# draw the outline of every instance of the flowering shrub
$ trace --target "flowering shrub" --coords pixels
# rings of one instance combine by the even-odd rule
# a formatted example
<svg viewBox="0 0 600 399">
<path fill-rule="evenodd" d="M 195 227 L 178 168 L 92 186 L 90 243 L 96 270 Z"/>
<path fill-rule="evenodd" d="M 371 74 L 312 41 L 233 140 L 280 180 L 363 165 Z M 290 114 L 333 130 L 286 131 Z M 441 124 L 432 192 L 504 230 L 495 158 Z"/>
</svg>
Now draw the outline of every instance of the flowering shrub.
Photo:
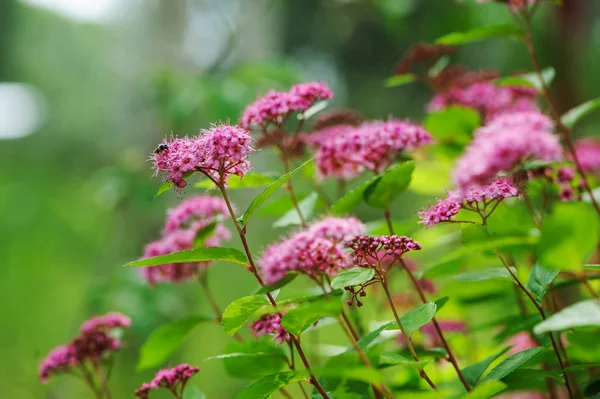
<svg viewBox="0 0 600 399">
<path fill-rule="evenodd" d="M 369 120 L 352 110 L 319 112 L 335 94 L 324 82 L 299 83 L 284 91 L 271 90 L 246 107 L 237 124 L 218 123 L 193 137 L 169 137 L 159 144 L 151 157 L 156 174 L 164 178 L 159 194 L 172 188 L 183 196 L 199 187 L 209 188 L 209 193 L 190 195 L 169 211 L 159 238 L 146 246 L 140 259 L 126 265 L 139 267 L 147 284 L 199 282 L 214 312 L 213 318 L 234 341 L 220 357 L 231 376 L 252 380 L 237 398 L 267 398 L 277 394 L 287 398 L 388 398 L 420 395 L 438 398 L 543 397 L 590 397 L 599 391 L 596 373 L 598 356 L 596 345 L 600 310 L 595 284 L 598 266 L 589 262 L 597 249 L 600 227 L 596 187 L 600 165 L 600 144 L 592 139 L 573 140 L 573 128 L 580 117 L 597 105 L 595 101 L 559 116 L 532 44 L 530 21 L 542 1 L 503 1 L 521 25 L 448 35 L 431 44 L 420 44 L 406 52 L 388 83 L 392 85 L 415 81 L 427 82 L 436 93 L 426 107 L 425 123 L 389 117 L 384 120 Z M 123 343 L 115 331 L 129 327 L 130 319 L 116 312 L 85 321 L 77 338 L 52 350 L 39 366 L 42 383 L 59 374 L 80 374 L 97 398 L 110 398 L 108 379 L 113 357 Z M 435 68 L 430 65 L 456 51 L 456 46 L 505 32 L 522 38 L 530 53 L 535 73 L 502 78 L 493 71 L 473 72 L 448 62 Z M 140 368 L 165 367 L 187 332 L 207 318 L 196 317 L 161 326 L 143 346 Z M 249 247 L 248 238 L 260 208 L 283 186 L 291 203 L 274 225 L 290 230 L 264 249 Z M 431 200 L 431 207 L 419 210 L 405 193 L 413 189 L 423 165 L 450 157 L 452 187 L 444 187 L 447 196 Z M 230 269 L 231 276 L 249 272 L 256 281 L 257 291 L 243 293 L 223 310 L 213 296 L 207 277 L 211 267 L 221 261 L 244 266 Z M 200 371 L 199 367 L 182 364 L 161 369 L 134 393 L 137 398 L 150 398 L 157 389 L 178 398 L 192 398 L 188 380 Z M 273 149 L 286 172 L 278 177 L 252 172 L 251 157 L 255 147 Z M 304 337 L 333 324 L 345 337 L 333 352 Z M 513 317 L 482 324 L 472 306 L 509 307 Z M 267 186 L 247 204 L 232 204 L 230 192 L 260 186 Z M 460 283 L 484 286 L 475 297 L 462 296 Z M 301 198 L 295 185 L 303 177 L 315 192 Z M 373 222 L 359 219 L 362 204 L 380 219 Z M 299 296 L 289 295 L 298 283 L 311 286 Z M 462 317 L 444 315 L 444 306 L 458 308 Z M 514 285 L 514 290 L 498 290 L 500 280 Z M 455 296 L 440 295 L 453 283 Z M 486 357 L 473 350 L 476 344 L 485 347 Z M 568 297 L 560 289 L 572 286 Z M 495 332 L 493 340 L 480 332 Z M 224 247 L 230 239 L 237 248 Z M 331 185 L 339 188 L 333 199 Z"/>
</svg>

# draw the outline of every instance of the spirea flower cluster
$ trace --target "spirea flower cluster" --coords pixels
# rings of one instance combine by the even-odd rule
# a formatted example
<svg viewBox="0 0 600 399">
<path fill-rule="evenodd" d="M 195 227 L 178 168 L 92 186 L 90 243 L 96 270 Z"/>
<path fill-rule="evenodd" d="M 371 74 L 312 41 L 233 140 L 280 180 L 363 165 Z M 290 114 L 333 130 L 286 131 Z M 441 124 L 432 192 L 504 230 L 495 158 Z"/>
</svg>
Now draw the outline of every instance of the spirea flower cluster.
<svg viewBox="0 0 600 399">
<path fill-rule="evenodd" d="M 519 112 L 500 115 L 492 121 L 476 131 L 474 139 L 466 149 L 464 154 L 458 159 L 456 167 L 453 173 L 453 179 L 460 192 L 465 192 L 474 188 L 484 186 L 492 182 L 500 172 L 510 172 L 523 161 L 536 159 L 546 161 L 557 161 L 562 159 L 562 149 L 558 137 L 552 133 L 553 124 L 549 118 L 538 112 Z"/>
<path fill-rule="evenodd" d="M 211 177 L 217 184 L 225 184 L 230 175 L 234 174 L 242 177 L 251 167 L 247 157 L 253 150 L 250 136 L 246 130 L 237 126 L 225 124 L 218 124 L 209 129 L 202 130 L 200 135 L 193 137 L 172 138 L 163 142 L 151 157 L 154 163 L 155 175 L 161 172 L 165 173 L 165 180 L 172 182 L 176 188 L 185 188 L 187 184 L 186 178 L 192 173 L 199 172 Z"/>
<path fill-rule="evenodd" d="M 361 267 L 371 267 L 376 268 L 382 265 L 389 265 L 400 258 L 407 252 L 422 249 L 421 245 L 416 241 L 409 237 L 396 235 L 375 237 L 374 236 L 358 235 L 346 243 L 346 247 L 350 248 L 353 251 L 352 256 L 354 265 Z"/>
<path fill-rule="evenodd" d="M 121 342 L 113 333 L 114 329 L 130 327 L 131 323 L 130 318 L 122 314 L 116 312 L 112 312 L 105 315 L 91 318 L 82 324 L 80 334 L 73 339 L 70 343 L 56 347 L 44 358 L 40 364 L 39 371 L 39 377 L 42 382 L 47 382 L 49 378 L 56 374 L 70 372 L 79 367 L 85 367 L 89 364 L 96 368 L 101 366 L 103 360 L 121 347 Z"/>
<path fill-rule="evenodd" d="M 575 150 L 576 156 L 582 168 L 586 171 L 600 171 L 600 143 L 597 139 L 589 138 L 578 140 L 575 144 Z"/>
<path fill-rule="evenodd" d="M 482 116 L 485 121 L 490 121 L 499 115 L 517 112 L 540 112 L 535 100 L 538 94 L 534 88 L 519 86 L 497 86 L 490 82 L 477 82 L 465 87 L 454 87 L 445 92 L 435 95 L 427 107 L 430 112 L 438 111 L 453 105 L 465 106 L 477 110 Z"/>
<path fill-rule="evenodd" d="M 141 399 L 148 399 L 150 391 L 162 388 L 164 388 L 178 395 L 181 395 L 189 379 L 199 372 L 199 367 L 188 365 L 190 364 L 180 364 L 174 367 L 159 370 L 151 382 L 142 384 L 135 392 L 136 398 Z"/>
<path fill-rule="evenodd" d="M 281 344 L 289 339 L 290 337 L 289 333 L 281 326 L 281 319 L 282 315 L 278 313 L 273 313 L 271 314 L 266 314 L 262 316 L 255 322 L 251 324 L 250 329 L 252 333 L 255 337 L 266 335 L 272 335 L 275 340 Z"/>
<path fill-rule="evenodd" d="M 344 218 L 328 217 L 311 224 L 305 229 L 297 232 L 283 241 L 270 245 L 263 253 L 260 263 L 262 271 L 268 283 L 275 283 L 290 272 L 304 274 L 314 279 L 320 279 L 323 275 L 335 276 L 340 268 L 346 268 L 351 266 L 350 256 L 344 251 L 344 242 L 354 236 L 364 231 L 365 227 L 357 218 Z"/>
<path fill-rule="evenodd" d="M 209 196 L 195 196 L 183 201 L 176 207 L 167 212 L 168 216 L 163 229 L 163 235 L 160 239 L 147 244 L 144 251 L 143 258 L 147 258 L 169 254 L 175 252 L 194 249 L 198 245 L 196 239 L 200 231 L 208 228 L 214 223 L 214 230 L 206 232 L 202 245 L 204 247 L 220 246 L 223 240 L 231 239 L 231 235 L 221 221 L 221 217 L 228 212 L 226 204 L 221 198 Z M 200 272 L 210 266 L 212 262 L 191 262 L 187 263 L 175 263 L 141 268 L 141 275 L 151 284 L 162 282 L 183 282 L 197 277 Z"/>
<path fill-rule="evenodd" d="M 259 127 L 265 129 L 270 123 L 281 124 L 285 116 L 292 112 L 302 112 L 307 110 L 318 100 L 323 100 L 333 98 L 333 93 L 325 83 L 315 82 L 309 82 L 294 85 L 288 91 L 282 92 L 273 90 L 269 92 L 264 96 L 259 98 L 253 103 L 247 106 L 242 115 L 240 123 L 243 128 L 248 129 L 255 127 Z"/>
<path fill-rule="evenodd" d="M 347 125 L 341 125 L 329 127 L 315 133 L 309 138 L 310 142 L 317 150 L 315 157 L 318 170 L 321 176 L 343 179 L 350 179 L 358 177 L 363 171 L 368 170 L 379 173 L 385 170 L 404 151 L 412 150 L 432 142 L 432 136 L 421 127 L 406 121 L 391 119 L 386 122 L 380 121 L 367 121 L 357 126 Z"/>
<path fill-rule="evenodd" d="M 514 197 L 521 197 L 521 193 L 511 177 L 502 177 L 485 186 L 477 187 L 465 192 L 457 190 L 448 192 L 446 199 L 438 199 L 438 203 L 417 213 L 427 227 L 431 227 L 438 223 L 451 221 L 456 214 L 462 209 L 484 211 L 488 205 L 494 205 L 504 199 Z"/>
</svg>

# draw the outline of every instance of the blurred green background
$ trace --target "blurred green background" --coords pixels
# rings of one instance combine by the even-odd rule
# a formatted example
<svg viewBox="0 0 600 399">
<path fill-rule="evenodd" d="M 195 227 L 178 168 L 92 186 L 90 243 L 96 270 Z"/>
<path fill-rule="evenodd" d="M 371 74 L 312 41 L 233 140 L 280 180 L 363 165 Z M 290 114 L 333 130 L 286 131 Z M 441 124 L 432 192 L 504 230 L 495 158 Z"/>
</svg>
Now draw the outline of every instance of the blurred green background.
<svg viewBox="0 0 600 399">
<path fill-rule="evenodd" d="M 166 209 L 179 201 L 174 191 L 154 199 L 160 181 L 152 178 L 148 155 L 165 134 L 194 134 L 214 120 L 237 120 L 246 104 L 270 88 L 284 88 L 297 81 L 326 80 L 337 95 L 331 106 L 354 108 L 372 119 L 390 116 L 421 118 L 431 92 L 418 83 L 390 90 L 383 86 L 396 61 L 412 43 L 432 40 L 446 33 L 512 20 L 502 5 L 446 0 L 199 0 L 0 0 L 0 268 L 0 398 L 90 398 L 81 382 L 61 376 L 42 386 L 37 379 L 37 364 L 50 349 L 75 335 L 81 322 L 93 315 L 116 309 L 133 317 L 133 326 L 127 334 L 127 345 L 118 355 L 112 383 L 115 398 L 133 398 L 132 391 L 153 375 L 153 371 L 135 372 L 139 347 L 154 328 L 168 321 L 210 310 L 198 285 L 147 287 L 135 271 L 120 266 L 140 256 L 144 244 L 158 237 Z M 566 0 L 563 8 L 543 6 L 536 22 L 537 41 L 543 66 L 554 65 L 558 71 L 554 86 L 563 110 L 600 94 L 600 1 Z M 228 377 L 219 361 L 202 362 L 206 357 L 219 354 L 229 339 L 216 324 L 204 324 L 194 331 L 174 359 L 200 365 L 202 371 L 193 381 L 209 398 L 230 398 L 249 382 Z M 497 39 L 460 48 L 452 60 L 476 68 L 493 68 L 505 73 L 530 70 L 525 48 L 517 41 Z M 221 306 L 253 291 L 256 285 L 251 275 L 233 265 L 217 264 L 210 272 L 211 285 Z M 402 196 L 392 211 L 397 218 L 410 217 L 437 193 L 443 194 L 443 185 L 434 185 L 425 193 Z M 285 231 L 271 229 L 272 218 L 253 226 L 249 236 L 256 252 Z M 281 170 L 270 150 L 254 154 L 252 160 L 257 171 Z M 242 210 L 256 191 L 235 193 L 234 200 Z M 595 134 L 592 117 L 575 134 Z M 374 210 L 360 209 L 363 220 L 378 219 Z M 371 313 L 381 305 L 373 303 L 362 308 Z M 301 192 L 308 192 L 307 184 L 298 182 Z M 452 231 L 441 228 L 430 236 Z M 188 187 L 183 197 L 195 191 Z"/>
</svg>

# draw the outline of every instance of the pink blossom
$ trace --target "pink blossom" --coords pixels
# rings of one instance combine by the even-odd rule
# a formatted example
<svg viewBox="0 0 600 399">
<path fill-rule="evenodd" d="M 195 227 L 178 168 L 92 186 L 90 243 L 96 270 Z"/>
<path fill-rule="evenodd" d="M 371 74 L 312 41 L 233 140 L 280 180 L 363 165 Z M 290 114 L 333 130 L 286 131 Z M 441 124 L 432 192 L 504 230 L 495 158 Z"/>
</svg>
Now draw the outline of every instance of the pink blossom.
<svg viewBox="0 0 600 399">
<path fill-rule="evenodd" d="M 260 317 L 260 319 L 253 323 L 250 327 L 250 329 L 255 337 L 258 337 L 264 335 L 273 335 L 275 340 L 276 340 L 281 344 L 290 338 L 289 334 L 281 325 L 281 315 L 276 313 L 271 314 L 266 314 Z"/>
<path fill-rule="evenodd" d="M 351 265 L 350 256 L 344 250 L 343 242 L 365 228 L 356 218 L 339 218 L 329 217 L 320 221 L 314 222 L 305 229 L 297 232 L 283 241 L 270 245 L 263 253 L 260 263 L 262 271 L 268 283 L 273 283 L 281 279 L 289 272 L 294 272 L 305 274 L 314 279 L 318 279 L 325 275 L 335 276 L 340 268 L 346 268 Z"/>
<path fill-rule="evenodd" d="M 522 113 L 506 114 L 499 116 L 487 125 L 477 130 L 473 141 L 466 149 L 464 154 L 457 162 L 453 175 L 454 180 L 460 192 L 465 192 L 474 188 L 484 186 L 491 183 L 500 172 L 511 172 L 520 162 L 532 159 L 538 159 L 546 161 L 560 161 L 562 150 L 558 137 L 552 134 L 552 122 L 544 114 L 526 112 Z"/>
<path fill-rule="evenodd" d="M 195 196 L 184 200 L 176 207 L 168 210 L 168 216 L 163 230 L 164 234 L 168 234 L 184 227 L 184 223 L 189 223 L 190 218 L 196 222 L 203 221 L 210 222 L 211 219 L 219 215 L 228 215 L 228 209 L 224 200 L 218 197 L 203 195 L 205 196 Z"/>
<path fill-rule="evenodd" d="M 431 227 L 438 223 L 446 221 L 450 221 L 460 210 L 460 203 L 452 200 L 447 199 L 443 200 L 438 198 L 438 203 L 434 205 L 427 209 L 418 212 L 419 217 L 420 217 L 427 227 Z"/>
<path fill-rule="evenodd" d="M 596 139 L 592 138 L 579 139 L 575 144 L 575 152 L 578 160 L 582 168 L 586 171 L 600 171 L 600 141 Z"/>
<path fill-rule="evenodd" d="M 180 364 L 175 367 L 159 370 L 156 374 L 153 380 L 149 383 L 144 383 L 134 392 L 137 399 L 147 399 L 150 391 L 154 389 L 165 388 L 172 392 L 182 392 L 189 379 L 199 372 L 199 367 L 188 365 L 190 364 Z"/>
<path fill-rule="evenodd" d="M 92 330 L 81 334 L 74 339 L 73 338 L 72 345 L 75 350 L 77 358 L 81 362 L 88 360 L 92 362 L 96 362 L 103 358 L 120 349 L 122 344 L 120 340 L 109 334 L 109 331 L 96 330 Z"/>
<path fill-rule="evenodd" d="M 391 265 L 400 258 L 407 252 L 415 250 L 419 250 L 423 247 L 410 237 L 393 235 L 376 237 L 363 235 L 359 235 L 348 241 L 345 245 L 353 251 L 352 258 L 354 265 L 361 267 L 377 267 L 383 265 Z"/>
<path fill-rule="evenodd" d="M 236 126 L 225 124 L 220 124 L 206 130 L 202 130 L 201 135 L 192 138 L 184 137 L 165 140 L 161 146 L 151 157 L 154 162 L 155 174 L 165 171 L 165 179 L 173 182 L 176 187 L 182 188 L 187 185 L 186 179 L 190 173 L 198 171 L 210 176 L 220 184 L 225 182 L 232 173 L 241 177 L 251 168 L 247 158 L 252 151 L 251 138 L 247 131 Z"/>
<path fill-rule="evenodd" d="M 39 367 L 39 377 L 42 383 L 46 383 L 52 375 L 69 371 L 73 368 L 78 365 L 78 359 L 76 355 L 75 349 L 71 344 L 59 346 L 50 351 L 46 357 L 44 358 Z"/>
<path fill-rule="evenodd" d="M 364 170 L 369 170 L 379 173 L 383 171 L 399 156 L 402 151 L 412 150 L 432 142 L 431 135 L 419 126 L 408 122 L 395 119 L 391 119 L 386 122 L 380 121 L 372 121 L 364 122 L 358 126 L 346 126 L 334 127 L 317 133 L 316 137 L 310 140 L 313 144 L 318 146 L 316 157 L 316 165 L 322 177 L 331 177 L 347 179 L 358 177 Z"/>
<path fill-rule="evenodd" d="M 558 170 L 557 175 L 557 179 L 559 183 L 567 183 L 574 179 L 575 175 L 575 171 L 572 168 L 568 167 L 563 167 Z"/>
<path fill-rule="evenodd" d="M 131 323 L 131 319 L 128 317 L 118 312 L 111 312 L 104 315 L 100 316 L 93 317 L 82 324 L 81 329 L 82 333 L 89 333 L 96 330 L 99 331 L 109 331 L 115 328 L 126 328 L 130 327 Z"/>
<path fill-rule="evenodd" d="M 134 395 L 135 394 L 137 399 L 148 399 L 149 397 L 149 392 L 154 388 L 148 383 L 143 383 L 140 387 L 134 391 Z"/>
<path fill-rule="evenodd" d="M 574 191 L 571 187 L 567 186 L 565 186 L 561 188 L 559 195 L 561 201 L 565 202 L 573 200 L 574 196 Z"/>
<path fill-rule="evenodd" d="M 266 127 L 267 124 L 272 123 L 280 124 L 283 120 L 283 117 L 289 113 L 294 111 L 301 112 L 305 111 L 313 105 L 318 99 L 328 99 L 333 97 L 333 94 L 325 83 L 313 82 L 308 83 L 303 83 L 292 86 L 290 90 L 286 92 L 281 92 L 273 90 L 268 92 L 265 96 L 259 98 L 253 103 L 247 106 L 242 115 L 240 122 L 242 127 L 249 129 L 253 126 L 259 126 Z"/>
<path fill-rule="evenodd" d="M 515 354 L 524 350 L 536 347 L 538 346 L 537 343 L 531 336 L 528 332 L 523 331 L 518 333 L 514 335 L 509 339 L 508 338 L 508 343 L 513 346 L 508 353 L 511 354 Z"/>
<path fill-rule="evenodd" d="M 456 87 L 452 88 L 446 92 L 436 95 L 431 101 L 428 106 L 429 112 L 435 112 L 453 105 L 457 105 L 472 108 L 480 112 L 487 122 L 502 114 L 507 114 L 517 112 L 540 112 L 535 100 L 538 94 L 534 88 L 518 86 L 497 86 L 490 82 L 477 82 L 465 87 Z"/>
</svg>

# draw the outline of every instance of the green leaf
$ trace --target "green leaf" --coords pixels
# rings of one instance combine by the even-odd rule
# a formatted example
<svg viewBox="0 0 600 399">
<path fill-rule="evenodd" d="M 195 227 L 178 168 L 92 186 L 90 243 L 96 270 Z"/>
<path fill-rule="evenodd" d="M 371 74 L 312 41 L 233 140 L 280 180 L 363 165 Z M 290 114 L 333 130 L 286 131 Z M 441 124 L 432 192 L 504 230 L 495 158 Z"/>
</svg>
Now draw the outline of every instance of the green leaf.
<svg viewBox="0 0 600 399">
<path fill-rule="evenodd" d="M 552 282 L 559 273 L 559 269 L 549 269 L 542 266 L 537 262 L 532 269 L 531 273 L 527 282 L 526 288 L 531 292 L 537 301 L 541 303 L 544 296 L 546 294 L 548 285 L 552 283 Z"/>
<path fill-rule="evenodd" d="M 333 204 L 330 209 L 331 214 L 339 216 L 343 216 L 354 210 L 358 206 L 360 205 L 363 200 L 363 196 L 366 189 L 382 177 L 378 175 L 370 179 L 351 190 Z"/>
<path fill-rule="evenodd" d="M 206 399 L 206 395 L 202 392 L 196 387 L 187 385 L 183 395 L 183 399 Z"/>
<path fill-rule="evenodd" d="M 316 192 L 312 192 L 301 201 L 298 204 L 298 206 L 302 215 L 305 220 L 310 220 L 312 217 L 316 207 L 319 196 Z M 299 216 L 296 208 L 294 208 L 285 213 L 281 218 L 274 222 L 273 227 L 276 228 L 282 227 L 286 227 L 290 225 L 301 225 L 302 223 Z"/>
<path fill-rule="evenodd" d="M 395 321 L 391 321 L 384 324 L 362 337 L 358 342 L 358 346 L 364 350 L 381 334 L 381 332 L 387 329 L 392 326 L 396 326 L 397 329 L 397 324 Z"/>
<path fill-rule="evenodd" d="M 139 260 L 127 263 L 125 266 L 145 267 L 176 263 L 200 262 L 213 261 L 226 261 L 243 265 L 247 265 L 248 261 L 246 256 L 238 250 L 230 248 L 214 247 L 207 247 L 192 250 L 188 250 Z"/>
<path fill-rule="evenodd" d="M 488 227 L 476 224 L 466 223 L 461 223 L 461 244 L 468 244 L 490 240 L 489 239 L 494 236 Z"/>
<path fill-rule="evenodd" d="M 580 269 L 584 262 L 588 260 L 595 250 L 599 240 L 600 224 L 598 217 L 592 206 L 587 203 L 559 203 L 555 205 L 552 213 L 544 221 L 544 227 L 537 249 L 538 260 L 540 264 L 548 268 L 574 270 Z"/>
<path fill-rule="evenodd" d="M 556 70 L 552 67 L 547 67 L 542 70 L 542 79 L 540 80 L 537 73 L 533 72 L 505 77 L 497 80 L 495 84 L 502 86 L 530 86 L 535 88 L 540 93 L 543 89 L 542 80 L 545 84 L 548 87 L 550 87 L 554 79 L 556 74 Z"/>
<path fill-rule="evenodd" d="M 513 279 L 509 272 L 503 267 L 499 267 L 495 268 L 491 268 L 475 271 L 458 274 L 453 278 L 461 282 L 477 282 L 486 281 L 492 279 L 508 279 L 512 281 Z M 516 275 L 516 269 L 513 267 L 510 268 Z"/>
<path fill-rule="evenodd" d="M 230 376 L 237 378 L 251 379 L 258 378 L 271 374 L 276 373 L 288 367 L 287 358 L 283 347 L 279 345 L 275 346 L 270 336 L 269 338 L 258 340 L 251 340 L 239 342 L 232 342 L 227 344 L 225 350 L 225 354 L 206 359 L 206 360 L 217 359 L 223 360 L 225 369 Z"/>
<path fill-rule="evenodd" d="M 377 384 L 381 383 L 383 379 L 380 373 L 376 369 L 357 366 L 348 366 L 340 368 L 332 367 L 322 368 L 315 371 L 318 374 L 322 376 L 345 378 L 346 379 L 365 382 L 371 384 Z"/>
<path fill-rule="evenodd" d="M 227 190 L 235 189 L 252 188 L 265 186 L 271 184 L 276 181 L 279 176 L 274 173 L 262 173 L 250 172 L 241 177 L 234 175 L 230 176 L 227 181 Z M 214 182 L 213 184 L 210 180 L 204 179 L 195 184 L 195 187 L 200 188 L 215 189 Z"/>
<path fill-rule="evenodd" d="M 600 270 L 600 264 L 587 264 L 583 265 L 583 268 L 589 270 Z"/>
<path fill-rule="evenodd" d="M 270 185 L 253 200 L 244 213 L 240 219 L 243 226 L 246 226 L 252 216 L 268 199 L 296 173 L 309 163 L 312 162 L 312 159 L 307 161 L 294 170 L 290 172 L 285 174 L 278 179 Z"/>
<path fill-rule="evenodd" d="M 269 305 L 269 303 L 262 295 L 253 295 L 241 298 L 228 305 L 223 314 L 222 323 L 224 330 L 227 334 L 232 335 L 240 328 L 244 325 L 247 320 L 258 310 L 263 307 Z"/>
<path fill-rule="evenodd" d="M 600 97 L 592 100 L 585 102 L 571 109 L 561 116 L 561 122 L 566 126 L 571 129 L 576 125 L 576 123 L 584 117 L 600 108 Z"/>
<path fill-rule="evenodd" d="M 448 55 L 444 55 L 438 59 L 432 67 L 428 70 L 427 74 L 429 78 L 434 78 L 440 74 L 450 63 L 450 58 Z"/>
<path fill-rule="evenodd" d="M 435 42 L 440 44 L 453 45 L 460 45 L 482 41 L 494 37 L 511 37 L 518 38 L 523 37 L 525 33 L 523 29 L 518 27 L 513 24 L 499 24 L 486 27 L 477 28 L 464 32 L 454 32 L 438 38 Z"/>
<path fill-rule="evenodd" d="M 566 372 L 575 371 L 582 371 L 587 370 L 592 368 L 597 369 L 595 368 L 600 368 L 600 363 L 590 363 L 586 364 L 583 364 L 573 365 L 566 368 L 565 369 Z"/>
<path fill-rule="evenodd" d="M 437 312 L 448 302 L 449 298 L 448 296 L 445 296 L 433 301 L 436 306 L 436 312 Z"/>
<path fill-rule="evenodd" d="M 323 298 L 312 303 L 305 303 L 289 311 L 282 317 L 281 324 L 289 333 L 297 337 L 304 331 L 325 316 L 338 316 L 341 311 L 341 304 L 336 300 L 328 300 Z"/>
<path fill-rule="evenodd" d="M 258 380 L 253 382 L 237 395 L 235 399 L 265 399 L 270 398 L 273 393 L 289 384 L 298 378 L 298 374 L 294 372 L 284 372 L 265 376 Z"/>
<path fill-rule="evenodd" d="M 499 393 L 506 389 L 507 385 L 505 383 L 498 381 L 488 381 L 481 384 L 476 387 L 470 392 L 461 396 L 460 399 L 489 399 L 495 397 Z"/>
<path fill-rule="evenodd" d="M 422 360 L 416 362 L 411 358 L 407 358 L 395 352 L 383 352 L 380 356 L 379 365 L 406 365 L 417 369 L 421 369 L 434 360 L 433 358 Z"/>
<path fill-rule="evenodd" d="M 538 324 L 534 328 L 534 333 L 537 335 L 552 331 L 560 331 L 577 327 L 590 326 L 600 326 L 600 302 L 594 299 L 590 299 L 576 303 L 559 311 Z"/>
<path fill-rule="evenodd" d="M 402 163 L 392 166 L 380 175 L 380 179 L 375 181 L 364 190 L 363 197 L 365 202 L 371 206 L 379 208 L 384 208 L 388 207 L 391 201 L 403 192 L 404 192 L 410 183 L 412 177 L 412 173 L 414 169 L 414 161 L 407 161 Z"/>
<path fill-rule="evenodd" d="M 497 353 L 479 362 L 469 366 L 465 367 L 462 372 L 466 380 L 470 386 L 475 386 L 478 381 L 491 364 L 510 349 L 510 347 L 506 347 Z"/>
<path fill-rule="evenodd" d="M 153 331 L 142 346 L 140 350 L 140 356 L 137 366 L 137 370 L 143 370 L 163 365 L 168 359 L 182 344 L 187 334 L 199 324 L 204 321 L 215 320 L 205 316 L 195 316 L 185 319 L 176 321 L 162 326 Z"/>
<path fill-rule="evenodd" d="M 335 277 L 331 283 L 332 288 L 337 289 L 342 289 L 347 286 L 354 286 L 359 285 L 365 283 L 369 281 L 373 278 L 375 272 L 374 269 L 368 268 L 356 267 L 358 268 L 347 269 L 342 271 Z"/>
<path fill-rule="evenodd" d="M 265 294 L 274 291 L 283 287 L 293 281 L 298 275 L 299 274 L 291 273 L 287 273 L 283 278 L 276 282 L 272 284 L 266 285 L 265 286 L 260 288 L 256 293 L 257 294 Z"/>
<path fill-rule="evenodd" d="M 419 329 L 426 324 L 430 322 L 435 315 L 437 308 L 436 304 L 432 302 L 428 302 L 430 303 L 423 304 L 414 309 L 410 311 L 400 318 L 402 324 L 407 334 L 410 336 Z"/>
<path fill-rule="evenodd" d="M 221 217 L 215 217 L 210 223 L 203 227 L 199 229 L 194 240 L 194 248 L 200 248 L 204 247 L 206 240 L 211 237 L 214 233 L 217 226 L 220 221 Z"/>
<path fill-rule="evenodd" d="M 405 74 L 395 75 L 390 77 L 385 80 L 385 87 L 390 88 L 402 86 L 406 84 L 411 83 L 417 80 L 418 76 L 412 73 L 409 73 Z"/>
<path fill-rule="evenodd" d="M 479 113 L 470 108 L 455 106 L 451 106 L 442 110 L 431 113 L 426 116 L 424 123 L 424 128 L 434 137 L 439 140 L 446 141 L 450 141 L 465 144 L 469 142 L 473 135 L 474 130 L 478 128 L 481 124 L 481 117 Z"/>
<path fill-rule="evenodd" d="M 544 347 L 536 347 L 522 351 L 510 356 L 495 367 L 486 375 L 482 382 L 493 380 L 499 380 L 507 376 L 522 366 L 526 362 L 541 351 Z"/>
<path fill-rule="evenodd" d="M 323 110 L 328 106 L 328 101 L 322 100 L 324 101 L 319 101 L 317 102 L 308 109 L 305 111 L 298 114 L 297 117 L 298 120 L 306 120 Z"/>
</svg>

